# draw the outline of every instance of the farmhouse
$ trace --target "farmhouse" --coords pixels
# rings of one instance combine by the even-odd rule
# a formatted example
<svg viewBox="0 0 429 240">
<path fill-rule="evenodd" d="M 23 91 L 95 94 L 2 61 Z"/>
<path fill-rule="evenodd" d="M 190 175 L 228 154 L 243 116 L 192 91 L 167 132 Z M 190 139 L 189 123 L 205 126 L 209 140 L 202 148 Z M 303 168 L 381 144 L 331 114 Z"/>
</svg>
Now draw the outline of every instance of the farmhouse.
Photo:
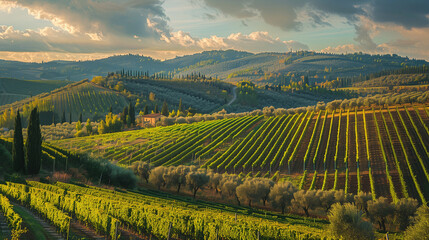
<svg viewBox="0 0 429 240">
<path fill-rule="evenodd" d="M 162 115 L 158 113 L 153 113 L 155 114 L 150 114 L 144 115 L 140 117 L 140 126 L 143 127 L 148 124 L 154 126 L 156 126 L 156 124 L 159 120 L 160 121 Z"/>
</svg>

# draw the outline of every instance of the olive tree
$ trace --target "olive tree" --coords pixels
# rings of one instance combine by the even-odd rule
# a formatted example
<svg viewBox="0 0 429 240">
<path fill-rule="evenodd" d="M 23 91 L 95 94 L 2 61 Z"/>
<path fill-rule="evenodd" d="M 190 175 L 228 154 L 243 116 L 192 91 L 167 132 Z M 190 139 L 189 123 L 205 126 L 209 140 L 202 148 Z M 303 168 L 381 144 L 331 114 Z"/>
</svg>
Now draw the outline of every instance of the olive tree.
<svg viewBox="0 0 429 240">
<path fill-rule="evenodd" d="M 367 207 L 368 201 L 372 200 L 372 198 L 371 194 L 362 192 L 359 192 L 358 194 L 354 196 L 354 200 L 356 205 L 358 208 L 366 213 L 368 213 L 368 211 Z"/>
<path fill-rule="evenodd" d="M 193 198 L 195 199 L 197 191 L 202 187 L 207 184 L 210 180 L 210 177 L 205 170 L 202 170 L 201 169 L 194 171 L 190 171 L 186 176 L 186 183 L 193 193 Z"/>
<path fill-rule="evenodd" d="M 226 195 L 231 197 L 235 197 L 239 206 L 241 203 L 239 199 L 236 191 L 238 186 L 240 186 L 243 182 L 241 178 L 236 175 L 224 175 L 221 180 L 219 185 L 220 187 L 221 193 L 222 195 Z"/>
<path fill-rule="evenodd" d="M 335 203 L 331 208 L 328 215 L 328 218 L 330 222 L 330 226 L 329 227 L 330 231 L 334 237 L 339 239 L 360 240 L 374 239 L 374 234 L 373 229 L 371 223 L 363 220 L 364 215 L 365 215 L 363 211 L 357 208 L 354 204 L 348 203 L 342 205 L 339 203 Z"/>
<path fill-rule="evenodd" d="M 379 199 L 369 201 L 368 204 L 368 213 L 371 220 L 378 223 L 381 230 L 386 231 L 386 227 L 385 225 L 386 221 L 389 216 L 393 215 L 394 211 L 394 206 L 389 202 L 387 198 L 382 197 L 378 198 Z"/>
<path fill-rule="evenodd" d="M 422 239 L 422 236 L 426 236 L 425 237 L 429 236 L 429 207 L 425 205 L 422 205 L 422 206 L 418 208 L 416 215 L 417 215 L 414 220 L 414 224 L 413 225 L 408 227 L 406 231 L 404 233 L 404 238 L 405 240 L 409 240 Z"/>
<path fill-rule="evenodd" d="M 292 205 L 303 210 L 308 218 L 309 216 L 309 210 L 311 209 L 315 209 L 320 206 L 320 201 L 317 196 L 317 191 L 315 190 L 307 190 L 309 191 L 304 190 L 300 190 L 294 193 L 294 197 L 292 201 Z"/>
<path fill-rule="evenodd" d="M 152 169 L 149 175 L 149 182 L 155 186 L 159 189 L 164 186 L 166 185 L 166 183 L 164 179 L 164 174 L 167 173 L 168 169 L 166 167 L 162 166 L 155 167 L 157 168 Z"/>
<path fill-rule="evenodd" d="M 290 182 L 287 181 L 283 182 L 277 182 L 273 187 L 270 192 L 269 197 L 271 204 L 276 208 L 280 208 L 282 212 L 283 215 L 285 211 L 285 208 L 291 205 L 291 200 L 293 199 L 293 195 L 297 190 L 297 188 Z"/>
<path fill-rule="evenodd" d="M 399 227 L 401 231 L 403 231 L 407 228 L 410 223 L 410 219 L 416 212 L 418 207 L 418 203 L 416 199 L 408 198 L 403 198 L 401 199 L 395 203 L 395 222 L 399 224 Z"/>
<path fill-rule="evenodd" d="M 131 168 L 136 175 L 143 179 L 145 179 L 146 183 L 148 183 L 150 174 L 151 172 L 151 168 L 148 162 L 138 161 L 132 164 Z"/>
<path fill-rule="evenodd" d="M 327 213 L 328 212 L 332 205 L 336 202 L 335 199 L 335 191 L 328 191 L 318 190 L 316 194 L 316 197 L 319 199 L 320 203 L 320 207 L 324 209 Z"/>
<path fill-rule="evenodd" d="M 270 192 L 271 187 L 274 185 L 274 182 L 268 179 L 260 178 L 247 178 L 242 185 L 238 186 L 236 190 L 237 194 L 240 199 L 247 200 L 248 202 L 249 207 L 251 207 L 251 203 L 253 202 L 257 202 L 260 200 L 262 200 L 264 207 Z"/>
</svg>

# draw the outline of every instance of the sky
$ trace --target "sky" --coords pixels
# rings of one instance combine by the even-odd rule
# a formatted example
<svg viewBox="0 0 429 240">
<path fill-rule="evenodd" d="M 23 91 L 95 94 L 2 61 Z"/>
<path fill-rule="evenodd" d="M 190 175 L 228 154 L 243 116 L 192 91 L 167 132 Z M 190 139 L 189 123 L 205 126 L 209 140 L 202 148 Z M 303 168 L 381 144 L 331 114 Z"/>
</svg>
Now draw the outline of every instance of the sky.
<svg viewBox="0 0 429 240">
<path fill-rule="evenodd" d="M 396 54 L 413 58 L 429 60 L 429 0 L 226 0 L 0 0 L 0 59 L 34 62 L 57 60 L 82 60 L 97 59 L 120 54 L 140 54 L 162 60 L 204 51 L 232 49 L 256 53 L 261 52 L 284 52 L 302 50 L 335 53 L 345 53 L 362 52 L 373 54 Z"/>
</svg>

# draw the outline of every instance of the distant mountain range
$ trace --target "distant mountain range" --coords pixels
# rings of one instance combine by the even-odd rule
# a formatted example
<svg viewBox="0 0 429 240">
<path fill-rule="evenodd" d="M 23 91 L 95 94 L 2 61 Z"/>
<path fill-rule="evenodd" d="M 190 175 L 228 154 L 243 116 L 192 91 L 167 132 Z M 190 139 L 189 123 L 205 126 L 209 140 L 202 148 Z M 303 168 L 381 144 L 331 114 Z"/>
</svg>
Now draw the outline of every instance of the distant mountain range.
<svg viewBox="0 0 429 240">
<path fill-rule="evenodd" d="M 0 60 L 0 77 L 6 77 L 30 80 L 42 79 L 51 80 L 67 80 L 78 81 L 86 78 L 90 79 L 95 76 L 105 75 L 109 72 L 119 71 L 123 69 L 135 71 L 147 71 L 151 74 L 163 72 L 180 76 L 195 73 L 199 73 L 229 81 L 236 81 L 245 79 L 270 83 L 275 83 L 275 79 L 279 79 L 283 76 L 298 75 L 309 75 L 322 81 L 347 76 L 353 76 L 377 72 L 382 70 L 400 68 L 404 66 L 415 66 L 429 63 L 423 60 L 416 60 L 396 55 L 372 55 L 359 53 L 349 54 L 328 54 L 305 51 L 282 53 L 262 53 L 256 54 L 232 50 L 224 51 L 210 51 L 179 57 L 164 61 L 157 60 L 152 58 L 133 54 L 113 56 L 107 58 L 89 61 L 55 61 L 40 63 L 34 63 Z"/>
</svg>

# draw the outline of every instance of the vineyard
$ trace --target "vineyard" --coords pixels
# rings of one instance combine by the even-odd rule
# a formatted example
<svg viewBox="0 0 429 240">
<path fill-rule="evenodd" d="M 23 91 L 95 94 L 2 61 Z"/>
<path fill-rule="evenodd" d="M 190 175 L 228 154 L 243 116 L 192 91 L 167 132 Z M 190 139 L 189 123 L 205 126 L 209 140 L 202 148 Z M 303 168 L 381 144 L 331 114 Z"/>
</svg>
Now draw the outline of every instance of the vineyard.
<svg viewBox="0 0 429 240">
<path fill-rule="evenodd" d="M 6 184 L 0 184 L 0 200 L 2 204 L 3 211 L 8 213 L 8 220 L 14 228 L 20 228 L 22 220 L 19 215 L 14 212 L 8 201 L 13 201 L 31 208 L 57 228 L 58 232 L 68 235 L 70 230 L 70 224 L 72 217 L 110 239 L 114 239 L 126 231 L 145 236 L 153 236 L 157 239 L 166 239 L 170 237 L 182 239 L 188 238 L 197 239 L 259 239 L 291 239 L 323 239 L 327 237 L 323 229 L 326 225 L 323 220 L 306 220 L 297 216 L 279 215 L 260 211 L 256 211 L 249 216 L 247 208 L 204 202 L 192 203 L 180 197 L 176 197 L 149 190 L 142 192 L 117 191 L 80 185 L 80 186 L 58 182 L 54 184 L 46 184 L 38 182 L 28 182 L 28 185 L 6 182 Z"/>
<path fill-rule="evenodd" d="M 16 112 L 19 108 L 24 117 L 23 119 L 26 120 L 28 114 L 31 109 L 36 106 L 38 107 L 39 111 L 51 111 L 55 113 L 55 121 L 58 123 L 65 112 L 67 121 L 69 121 L 70 113 L 73 121 L 77 121 L 81 112 L 84 119 L 97 117 L 101 117 L 108 112 L 110 107 L 113 107 L 115 112 L 120 112 L 124 106 L 128 106 L 128 102 L 125 96 L 111 90 L 100 87 L 86 81 L 80 81 L 66 86 L 34 97 L 15 102 L 12 104 L 1 106 L 0 111 L 6 118 L 0 120 L 0 125 L 5 126 L 11 126 L 13 117 L 12 112 Z M 52 117 L 48 120 L 52 121 Z"/>
<path fill-rule="evenodd" d="M 178 125 L 73 139 L 54 141 L 50 143 L 55 146 L 75 151 L 84 152 L 109 159 L 119 164 L 128 165 L 136 161 L 146 161 L 156 166 L 163 165 L 195 164 L 205 168 L 213 169 L 220 173 L 224 172 L 257 176 L 272 177 L 282 175 L 301 176 L 301 189 L 343 189 L 347 192 L 356 194 L 361 191 L 372 193 L 374 197 L 385 196 L 395 201 L 402 197 L 414 197 L 425 203 L 429 197 L 429 150 L 429 109 L 424 105 L 400 105 L 393 107 L 378 109 L 346 110 L 307 112 L 269 117 L 252 116 Z"/>
</svg>

